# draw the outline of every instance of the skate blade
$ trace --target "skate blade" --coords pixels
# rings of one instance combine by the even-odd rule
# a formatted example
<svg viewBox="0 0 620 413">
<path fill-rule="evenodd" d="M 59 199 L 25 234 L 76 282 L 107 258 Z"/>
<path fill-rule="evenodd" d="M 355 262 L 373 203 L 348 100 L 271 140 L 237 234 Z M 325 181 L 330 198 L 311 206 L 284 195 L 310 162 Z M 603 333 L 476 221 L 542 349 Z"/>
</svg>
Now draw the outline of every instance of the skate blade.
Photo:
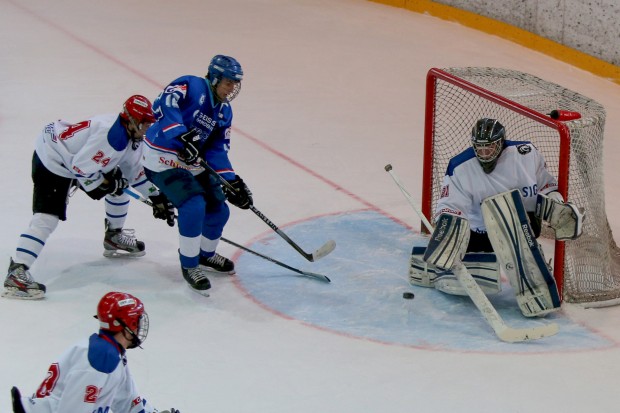
<svg viewBox="0 0 620 413">
<path fill-rule="evenodd" d="M 189 289 L 192 291 L 205 297 L 210 297 L 210 294 L 206 291 L 208 290 L 199 290 L 192 287 L 188 284 Z"/>
<path fill-rule="evenodd" d="M 20 290 L 16 288 L 9 288 L 5 287 L 5 289 L 0 295 L 2 297 L 10 299 L 33 300 L 42 300 L 45 296 L 45 292 L 41 291 L 31 292 L 25 292 Z"/>
<path fill-rule="evenodd" d="M 212 274 L 223 275 L 235 275 L 236 273 L 236 271 L 234 269 L 230 271 L 219 271 L 210 267 L 202 265 L 200 265 L 201 269 Z"/>
<path fill-rule="evenodd" d="M 145 255 L 147 251 L 143 251 L 135 252 L 133 253 L 120 250 L 104 250 L 103 255 L 104 257 L 111 258 L 128 258 L 141 257 Z"/>
</svg>

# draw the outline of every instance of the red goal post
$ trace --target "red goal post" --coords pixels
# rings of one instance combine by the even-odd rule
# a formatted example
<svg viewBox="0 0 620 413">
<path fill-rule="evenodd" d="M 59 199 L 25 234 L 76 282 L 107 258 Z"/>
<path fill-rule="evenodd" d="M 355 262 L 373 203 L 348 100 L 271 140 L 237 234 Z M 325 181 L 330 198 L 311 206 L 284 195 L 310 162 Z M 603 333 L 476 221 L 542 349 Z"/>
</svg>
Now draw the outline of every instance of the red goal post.
<svg viewBox="0 0 620 413">
<path fill-rule="evenodd" d="M 582 236 L 577 240 L 566 242 L 556 241 L 553 262 L 554 275 L 564 301 L 588 304 L 592 306 L 620 304 L 620 252 L 613 238 L 605 213 L 602 159 L 605 112 L 604 108 L 593 100 L 563 87 L 528 74 L 508 69 L 481 67 L 431 69 L 427 74 L 422 195 L 422 212 L 431 220 L 440 192 L 441 186 L 449 159 L 469 146 L 472 127 L 478 119 L 485 117 L 498 119 L 506 128 L 507 139 L 531 141 L 542 153 L 552 174 L 558 178 L 559 192 L 568 200 L 585 209 L 586 215 Z M 581 113 L 581 119 L 567 121 L 554 120 L 548 114 L 554 110 L 567 110 Z M 542 232 L 544 237 L 553 237 L 549 229 Z"/>
</svg>

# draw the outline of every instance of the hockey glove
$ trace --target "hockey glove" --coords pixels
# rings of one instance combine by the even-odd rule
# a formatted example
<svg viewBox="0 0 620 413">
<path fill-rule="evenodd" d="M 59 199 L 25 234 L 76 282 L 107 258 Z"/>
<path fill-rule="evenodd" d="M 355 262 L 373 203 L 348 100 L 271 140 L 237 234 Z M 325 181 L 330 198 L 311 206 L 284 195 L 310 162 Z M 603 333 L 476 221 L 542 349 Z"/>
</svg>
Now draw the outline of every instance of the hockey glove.
<svg viewBox="0 0 620 413">
<path fill-rule="evenodd" d="M 193 129 L 179 136 L 178 138 L 184 145 L 182 149 L 178 151 L 178 157 L 185 163 L 189 165 L 193 165 L 199 157 L 200 141 L 200 136 L 198 131 Z"/>
<path fill-rule="evenodd" d="M 567 240 L 573 240 L 579 237 L 582 233 L 582 227 L 585 216 L 583 208 L 579 208 L 570 202 L 563 202 L 563 197 L 557 192 L 552 192 L 546 195 L 538 194 L 535 214 L 538 219 L 547 222 L 554 231 L 556 240 L 564 241 Z"/>
<path fill-rule="evenodd" d="M 169 410 L 165 410 L 157 412 L 159 413 L 180 413 L 180 411 L 176 409 L 172 408 Z"/>
<path fill-rule="evenodd" d="M 234 205 L 241 209 L 249 209 L 253 204 L 253 200 L 251 191 L 240 177 L 237 174 L 234 179 L 228 182 L 234 189 L 234 191 L 225 184 L 223 187 L 224 192 L 229 202 Z"/>
<path fill-rule="evenodd" d="M 98 187 L 86 193 L 93 199 L 98 200 L 109 194 L 116 196 L 121 195 L 124 189 L 128 187 L 128 181 L 122 175 L 122 173 L 117 166 L 115 169 L 105 174 L 104 175 L 104 182 Z"/>
<path fill-rule="evenodd" d="M 105 194 L 112 194 L 110 195 L 118 196 L 123 194 L 123 190 L 128 187 L 128 181 L 123 177 L 122 172 L 117 166 L 113 170 L 104 175 L 105 180 L 107 180 L 107 184 L 105 183 L 99 186 L 107 193 Z"/>
<path fill-rule="evenodd" d="M 151 200 L 153 209 L 153 214 L 154 218 L 159 219 L 165 220 L 170 227 L 174 227 L 175 213 L 174 206 L 167 198 L 163 193 L 154 196 L 150 196 L 149 199 Z"/>
</svg>

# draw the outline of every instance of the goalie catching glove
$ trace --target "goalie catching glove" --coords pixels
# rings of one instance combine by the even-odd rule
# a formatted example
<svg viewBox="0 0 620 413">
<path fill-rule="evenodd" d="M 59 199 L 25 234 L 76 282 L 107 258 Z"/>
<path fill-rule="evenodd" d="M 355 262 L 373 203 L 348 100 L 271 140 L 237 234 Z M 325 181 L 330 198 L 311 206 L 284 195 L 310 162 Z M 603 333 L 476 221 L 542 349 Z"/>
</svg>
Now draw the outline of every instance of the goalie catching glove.
<svg viewBox="0 0 620 413">
<path fill-rule="evenodd" d="M 582 232 L 582 224 L 585 216 L 584 211 L 573 204 L 569 202 L 564 202 L 562 195 L 558 192 L 554 191 L 546 195 L 538 194 L 535 215 L 539 220 L 547 222 L 554 231 L 556 240 L 573 240 L 579 237 Z"/>
<path fill-rule="evenodd" d="M 159 219 L 165 220 L 170 227 L 174 226 L 175 215 L 175 211 L 174 206 L 167 198 L 162 192 L 160 194 L 148 197 L 152 203 L 153 213 L 154 218 Z"/>
<path fill-rule="evenodd" d="M 232 190 L 228 185 L 223 185 L 223 189 L 226 196 L 229 202 L 234 205 L 241 209 L 249 209 L 253 204 L 252 192 L 250 190 L 241 178 L 236 174 L 234 179 L 227 182 L 232 186 Z"/>
</svg>

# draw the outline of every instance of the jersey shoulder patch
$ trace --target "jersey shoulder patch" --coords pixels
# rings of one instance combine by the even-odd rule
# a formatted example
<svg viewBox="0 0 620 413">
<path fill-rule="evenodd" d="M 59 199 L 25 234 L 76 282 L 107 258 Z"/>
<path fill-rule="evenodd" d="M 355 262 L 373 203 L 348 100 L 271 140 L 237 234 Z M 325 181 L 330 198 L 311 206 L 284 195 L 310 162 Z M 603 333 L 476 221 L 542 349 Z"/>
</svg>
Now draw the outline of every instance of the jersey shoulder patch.
<svg viewBox="0 0 620 413">
<path fill-rule="evenodd" d="M 446 175 L 452 176 L 455 168 L 464 163 L 476 157 L 474 150 L 470 147 L 465 150 L 459 154 L 450 159 L 449 163 L 447 168 Z"/>
<path fill-rule="evenodd" d="M 524 155 L 525 155 L 535 150 L 535 148 L 531 142 L 527 141 L 507 141 L 506 140 L 505 145 L 506 148 L 511 147 L 515 147 L 518 153 Z"/>
<path fill-rule="evenodd" d="M 120 115 L 114 123 L 110 129 L 108 133 L 107 138 L 109 145 L 115 150 L 119 152 L 124 151 L 127 147 L 129 143 L 129 137 L 125 128 L 121 123 Z"/>
<path fill-rule="evenodd" d="M 121 360 L 119 352 L 114 345 L 104 339 L 97 334 L 92 334 L 89 340 L 88 355 L 88 360 L 91 366 L 96 370 L 103 373 L 110 374 L 116 369 Z"/>
</svg>

